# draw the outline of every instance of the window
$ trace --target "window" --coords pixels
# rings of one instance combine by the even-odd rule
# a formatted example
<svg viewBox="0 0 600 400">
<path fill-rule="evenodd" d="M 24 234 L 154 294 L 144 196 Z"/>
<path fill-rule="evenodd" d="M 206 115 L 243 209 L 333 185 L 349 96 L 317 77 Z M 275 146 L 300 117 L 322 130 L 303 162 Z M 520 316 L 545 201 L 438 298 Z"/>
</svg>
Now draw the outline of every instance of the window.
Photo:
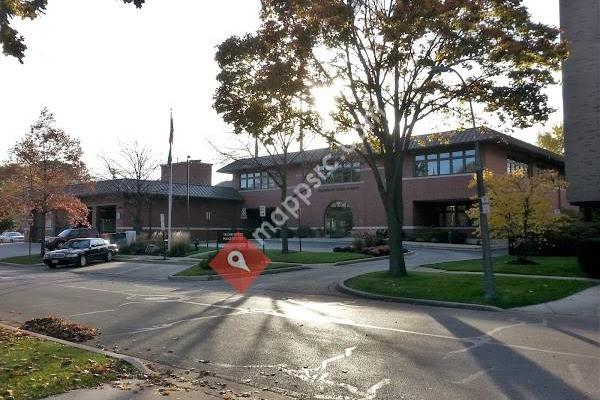
<svg viewBox="0 0 600 400">
<path fill-rule="evenodd" d="M 451 205 L 447 206 L 436 208 L 437 216 L 437 226 L 442 227 L 467 227 L 471 226 L 471 222 L 466 213 L 468 207 L 464 205 Z"/>
<path fill-rule="evenodd" d="M 415 176 L 431 176 L 455 174 L 473 172 L 475 169 L 475 150 L 463 150 L 450 152 L 432 153 L 424 155 L 415 155 Z"/>
<path fill-rule="evenodd" d="M 249 172 L 240 174 L 240 190 L 263 189 L 268 189 L 276 187 L 274 180 L 269 176 L 267 172 Z"/>
<path fill-rule="evenodd" d="M 507 158 L 507 173 L 510 174 L 519 171 L 524 171 L 526 174 L 528 171 L 528 164 L 523 162 L 521 162 Z"/>
<path fill-rule="evenodd" d="M 361 180 L 360 162 L 344 162 L 340 163 L 337 169 L 329 170 L 321 167 L 321 171 L 327 178 L 325 183 L 339 183 L 356 182 L 360 182 Z"/>
</svg>

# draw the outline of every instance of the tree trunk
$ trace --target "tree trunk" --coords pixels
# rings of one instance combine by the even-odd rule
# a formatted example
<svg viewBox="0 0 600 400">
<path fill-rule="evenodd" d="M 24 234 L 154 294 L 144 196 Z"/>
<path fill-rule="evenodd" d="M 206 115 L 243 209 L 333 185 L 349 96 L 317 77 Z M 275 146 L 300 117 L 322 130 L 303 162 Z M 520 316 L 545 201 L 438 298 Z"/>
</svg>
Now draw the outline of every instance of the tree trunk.
<svg viewBox="0 0 600 400">
<path fill-rule="evenodd" d="M 41 246 L 40 255 L 43 259 L 45 252 L 45 233 L 46 217 L 46 213 L 42 211 L 41 216 L 41 229 L 40 242 Z"/>
<path fill-rule="evenodd" d="M 406 276 L 407 274 L 404 257 L 403 248 L 402 218 L 400 214 L 402 210 L 397 208 L 395 199 L 390 198 L 386 206 L 386 213 L 388 225 L 389 245 L 390 249 L 389 266 L 389 273 L 394 276 Z"/>
<path fill-rule="evenodd" d="M 390 253 L 389 262 L 389 273 L 394 276 L 406 276 L 407 274 L 404 257 L 403 248 L 403 234 L 402 230 L 403 222 L 403 196 L 402 173 L 402 167 L 403 157 L 396 157 L 389 161 L 387 167 L 392 169 L 388 174 L 386 171 L 386 192 L 383 201 L 386 213 L 388 229 Z"/>
</svg>

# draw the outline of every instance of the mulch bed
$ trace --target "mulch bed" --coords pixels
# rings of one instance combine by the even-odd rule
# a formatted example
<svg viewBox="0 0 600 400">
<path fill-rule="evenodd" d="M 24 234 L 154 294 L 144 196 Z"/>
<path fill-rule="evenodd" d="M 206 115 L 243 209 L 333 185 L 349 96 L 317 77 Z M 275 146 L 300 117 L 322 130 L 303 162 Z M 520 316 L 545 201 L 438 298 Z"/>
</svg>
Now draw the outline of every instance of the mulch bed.
<svg viewBox="0 0 600 400">
<path fill-rule="evenodd" d="M 74 323 L 67 320 L 51 316 L 41 318 L 37 318 L 27 321 L 21 325 L 21 329 L 30 331 L 50 336 L 56 338 L 73 342 L 83 342 L 93 338 L 99 334 L 98 330 L 90 326 Z"/>
</svg>

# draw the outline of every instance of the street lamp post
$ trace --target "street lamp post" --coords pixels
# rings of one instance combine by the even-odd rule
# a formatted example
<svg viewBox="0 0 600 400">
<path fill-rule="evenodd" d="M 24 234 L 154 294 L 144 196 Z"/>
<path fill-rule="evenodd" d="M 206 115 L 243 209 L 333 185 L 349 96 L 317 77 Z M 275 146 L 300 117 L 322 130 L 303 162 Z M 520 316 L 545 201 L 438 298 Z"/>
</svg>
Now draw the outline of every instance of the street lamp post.
<svg viewBox="0 0 600 400">
<path fill-rule="evenodd" d="M 482 245 L 483 265 L 485 288 L 485 296 L 486 300 L 491 300 L 496 297 L 491 252 L 490 237 L 488 220 L 489 202 L 486 193 L 483 176 L 483 167 L 479 141 L 475 140 L 476 166 L 476 174 L 477 192 L 479 211 L 480 230 Z M 431 74 L 447 72 L 453 72 L 458 76 L 465 90 L 467 89 L 466 83 L 461 74 L 452 67 L 440 66 L 431 69 Z M 472 100 L 469 95 L 469 102 L 472 127 L 476 129 L 476 123 Z"/>
<path fill-rule="evenodd" d="M 188 233 L 189 234 L 191 235 L 190 220 L 190 157 L 188 154 L 187 159 L 187 172 L 186 179 L 187 183 L 186 194 L 186 206 L 187 212 L 186 217 L 186 221 Z"/>
</svg>

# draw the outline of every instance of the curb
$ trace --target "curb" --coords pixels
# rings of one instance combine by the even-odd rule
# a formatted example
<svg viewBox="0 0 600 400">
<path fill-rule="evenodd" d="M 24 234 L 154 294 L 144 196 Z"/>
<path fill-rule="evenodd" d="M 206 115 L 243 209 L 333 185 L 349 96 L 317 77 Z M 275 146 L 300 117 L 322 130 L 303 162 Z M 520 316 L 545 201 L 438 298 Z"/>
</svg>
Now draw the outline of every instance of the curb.
<svg viewBox="0 0 600 400">
<path fill-rule="evenodd" d="M 122 258 L 116 257 L 118 258 L 113 258 L 113 261 L 118 262 L 127 262 L 143 264 L 147 264 L 170 265 L 183 265 L 181 264 L 188 265 L 186 264 L 193 265 L 197 263 L 202 259 L 192 260 L 179 260 L 175 259 L 175 261 L 161 260 L 149 260 L 137 259 L 139 260 L 133 259 Z"/>
<path fill-rule="evenodd" d="M 345 282 L 352 278 L 347 278 L 337 283 L 337 289 L 341 292 L 354 296 L 368 299 L 385 301 L 389 302 L 404 303 L 419 305 L 464 309 L 480 311 L 505 311 L 504 309 L 493 306 L 465 303 L 422 299 L 398 297 L 384 295 L 380 295 L 362 291 L 351 288 L 345 285 Z"/>
<path fill-rule="evenodd" d="M 351 260 L 341 261 L 333 263 L 334 266 L 348 265 L 374 261 L 380 260 L 384 260 L 389 259 L 389 256 L 380 256 L 376 257 L 368 257 L 359 259 L 355 259 Z M 410 250 L 407 252 L 402 254 L 406 257 L 411 256 L 415 254 L 415 252 Z"/>
<path fill-rule="evenodd" d="M 10 266 L 17 267 L 36 267 L 45 266 L 45 264 L 44 263 L 30 264 L 24 264 L 12 263 L 8 262 L 0 261 L 0 265 Z"/>
<path fill-rule="evenodd" d="M 104 350 L 78 343 L 71 342 L 45 335 L 25 330 L 8 325 L 2 324 L 0 322 L 0 327 L 12 331 L 25 333 L 28 335 L 42 339 L 77 348 L 109 357 L 121 360 L 131 365 L 142 373 L 148 375 L 153 375 L 156 373 L 146 366 L 145 362 L 149 364 L 149 362 L 135 357 Z"/>
<path fill-rule="evenodd" d="M 167 280 L 182 281 L 210 281 L 221 280 L 224 278 L 220 275 L 217 274 L 213 275 L 191 276 L 183 276 L 169 275 Z M 304 265 L 299 266 L 291 267 L 268 270 L 263 271 L 260 275 L 266 275 L 280 273 L 296 271 L 300 270 L 311 269 L 311 267 Z"/>
</svg>

